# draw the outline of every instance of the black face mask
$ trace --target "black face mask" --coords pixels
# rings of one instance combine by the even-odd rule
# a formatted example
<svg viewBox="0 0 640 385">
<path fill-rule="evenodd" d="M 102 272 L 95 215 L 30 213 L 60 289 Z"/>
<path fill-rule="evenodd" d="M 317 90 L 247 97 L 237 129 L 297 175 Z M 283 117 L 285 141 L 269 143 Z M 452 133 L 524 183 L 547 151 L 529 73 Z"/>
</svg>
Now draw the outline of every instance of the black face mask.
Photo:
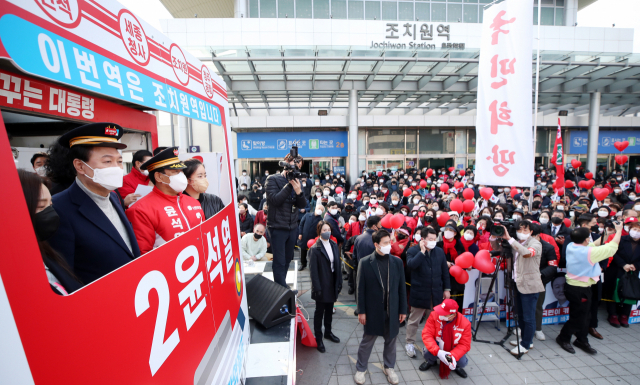
<svg viewBox="0 0 640 385">
<path fill-rule="evenodd" d="M 562 223 L 563 220 L 561 218 L 557 217 L 553 217 L 552 216 L 551 221 L 554 225 L 558 225 Z"/>
<path fill-rule="evenodd" d="M 268 214 L 268 210 L 266 209 L 263 210 L 265 216 L 266 215 Z"/>
<path fill-rule="evenodd" d="M 255 233 L 253 234 L 255 239 L 258 240 L 259 240 L 264 236 L 261 234 L 257 234 Z"/>
<path fill-rule="evenodd" d="M 36 238 L 37 236 L 38 241 L 44 241 L 49 239 L 57 230 L 59 226 L 60 219 L 57 213 L 52 206 L 49 206 L 40 212 L 35 214 L 35 225 L 34 223 Z"/>
<path fill-rule="evenodd" d="M 346 206 L 345 209 L 348 213 L 349 212 L 353 211 L 353 206 Z"/>
<path fill-rule="evenodd" d="M 527 197 L 531 194 L 528 192 L 524 192 L 524 196 Z"/>
<path fill-rule="evenodd" d="M 599 226 L 597 225 L 593 225 L 595 226 L 591 226 L 591 228 L 590 228 L 592 232 L 597 233 L 599 232 Z"/>
</svg>

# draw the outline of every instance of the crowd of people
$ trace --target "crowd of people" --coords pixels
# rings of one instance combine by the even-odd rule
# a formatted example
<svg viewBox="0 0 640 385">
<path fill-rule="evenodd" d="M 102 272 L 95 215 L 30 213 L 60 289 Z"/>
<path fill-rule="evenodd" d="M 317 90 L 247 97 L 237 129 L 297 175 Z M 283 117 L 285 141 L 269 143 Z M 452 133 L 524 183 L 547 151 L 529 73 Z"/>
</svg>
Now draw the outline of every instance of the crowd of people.
<svg viewBox="0 0 640 385">
<path fill-rule="evenodd" d="M 511 341 L 513 355 L 526 354 L 533 346 L 533 339 L 546 340 L 542 325 L 546 284 L 552 282 L 558 308 L 569 303 L 569 319 L 556 341 L 566 352 L 575 353 L 573 345 L 591 354 L 597 353 L 589 344 L 587 335 L 603 340 L 598 330 L 598 308 L 603 301 L 609 314 L 607 321 L 615 327 L 628 327 L 633 301 L 618 296 L 618 282 L 626 272 L 635 272 L 640 260 L 640 225 L 637 219 L 640 208 L 639 166 L 625 177 L 621 170 L 598 169 L 594 176 L 583 168 L 567 167 L 564 172 L 565 185 L 560 189 L 552 187 L 558 177 L 556 168 L 539 165 L 534 172 L 533 187 L 486 186 L 474 183 L 474 172 L 472 168 L 405 169 L 362 172 L 352 185 L 340 173 L 326 172 L 300 181 L 301 190 L 308 204 L 299 207 L 298 246 L 301 252 L 300 271 L 309 268 L 312 279 L 312 297 L 317 303 L 314 328 L 319 351 L 324 351 L 323 339 L 331 335 L 331 309 L 341 286 L 340 278 L 328 271 L 339 256 L 349 295 L 354 293 L 357 305 L 355 312 L 370 338 L 361 340 L 355 383 L 362 383 L 375 335 L 385 337 L 384 366 L 389 382 L 396 383 L 394 345 L 398 327 L 407 325 L 405 353 L 414 358 L 418 351 L 426 360 L 419 369 L 428 370 L 440 356 L 442 332 L 452 321 L 444 321 L 450 315 L 459 314 L 456 328 L 470 330 L 470 325 L 461 326 L 464 286 L 448 273 L 457 257 L 466 252 L 476 255 L 480 250 L 496 251 L 507 247 L 513 251 L 513 273 L 519 329 L 517 339 Z M 265 222 L 268 201 L 264 186 L 269 176 L 250 178 L 244 170 L 238 199 L 242 208 L 240 221 L 267 225 L 265 236 L 270 247 L 269 224 Z M 464 347 L 457 348 L 454 361 L 446 361 L 446 367 L 465 378 L 463 354 L 470 349 L 470 338 L 464 338 Z M 405 217 L 402 226 L 383 225 L 385 215 L 399 213 Z M 424 351 L 415 344 L 417 329 L 425 319 L 429 320 L 423 332 Z M 604 199 L 597 200 L 592 193 L 601 187 L 609 191 Z M 491 229 L 505 226 L 503 237 L 491 236 Z M 481 191 L 488 187 L 494 192 L 488 200 L 482 196 Z M 432 310 L 441 308 L 452 313 L 433 315 Z M 433 334 L 434 341 L 424 340 L 427 329 Z M 456 200 L 473 202 L 459 209 Z M 402 287 L 402 294 L 395 291 L 398 281 Z M 579 183 L 593 178 L 592 184 Z M 392 268 L 402 262 L 401 270 Z M 572 346 L 571 335 L 577 336 Z"/>
</svg>

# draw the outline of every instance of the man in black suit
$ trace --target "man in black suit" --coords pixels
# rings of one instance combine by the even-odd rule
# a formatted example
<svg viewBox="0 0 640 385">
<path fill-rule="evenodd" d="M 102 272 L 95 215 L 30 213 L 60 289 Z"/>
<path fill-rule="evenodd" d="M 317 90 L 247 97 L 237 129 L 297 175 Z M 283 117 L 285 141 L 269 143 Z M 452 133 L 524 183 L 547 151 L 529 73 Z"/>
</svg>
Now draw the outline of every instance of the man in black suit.
<svg viewBox="0 0 640 385">
<path fill-rule="evenodd" d="M 405 279 L 403 263 L 401 259 L 390 256 L 391 245 L 389 232 L 382 229 L 373 233 L 372 238 L 375 248 L 373 253 L 361 259 L 358 266 L 357 284 L 359 321 L 364 327 L 364 333 L 359 348 L 356 366 L 357 372 L 354 379 L 357 384 L 364 384 L 369 358 L 375 342 L 378 336 L 384 336 L 383 362 L 384 360 L 383 372 L 387 377 L 388 382 L 392 384 L 398 384 L 399 380 L 394 370 L 396 359 L 396 342 L 399 330 L 399 324 L 405 320 L 407 312 L 407 305 Z"/>
<path fill-rule="evenodd" d="M 122 157 L 118 150 L 128 147 L 118 141 L 124 132 L 120 126 L 108 123 L 93 123 L 75 129 L 60 137 L 57 144 L 58 150 L 52 152 L 50 163 L 51 167 L 73 167 L 76 178 L 69 188 L 53 197 L 53 206 L 60 218 L 59 228 L 49 241 L 50 245 L 63 256 L 80 280 L 85 284 L 94 281 L 140 256 L 140 251 L 131 224 L 127 219 L 116 195 L 113 191 L 122 186 L 123 180 Z"/>
<path fill-rule="evenodd" d="M 367 229 L 355 239 L 353 250 L 353 259 L 356 266 L 359 264 L 359 260 L 364 258 L 375 251 L 375 247 L 372 238 L 373 233 L 379 229 L 380 227 L 379 223 L 381 219 L 377 216 L 372 216 L 367 219 L 366 223 Z M 355 295 L 356 303 L 358 300 L 357 289 Z M 355 315 L 359 315 L 356 308 Z"/>
<path fill-rule="evenodd" d="M 564 244 L 564 238 L 569 237 L 571 230 L 565 226 L 564 222 L 565 216 L 564 211 L 560 210 L 554 210 L 551 216 L 550 222 L 544 225 L 543 224 L 542 233 L 553 236 L 556 241 L 560 246 Z"/>
</svg>

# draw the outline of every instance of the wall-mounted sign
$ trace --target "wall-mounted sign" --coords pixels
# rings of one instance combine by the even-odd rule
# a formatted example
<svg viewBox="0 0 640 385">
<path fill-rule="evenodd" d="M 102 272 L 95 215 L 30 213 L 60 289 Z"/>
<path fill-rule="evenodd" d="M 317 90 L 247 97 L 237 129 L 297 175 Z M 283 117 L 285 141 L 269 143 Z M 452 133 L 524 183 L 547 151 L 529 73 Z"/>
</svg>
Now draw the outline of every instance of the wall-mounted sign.
<svg viewBox="0 0 640 385">
<path fill-rule="evenodd" d="M 407 22 L 403 24 L 397 23 L 386 23 L 386 30 L 385 41 L 381 42 L 376 42 L 372 41 L 370 48 L 403 49 L 411 49 L 434 50 L 439 47 L 442 49 L 465 49 L 465 43 L 461 42 L 450 43 L 450 25 L 438 24 L 420 23 Z"/>
<path fill-rule="evenodd" d="M 615 148 L 614 144 L 618 142 L 629 141 L 629 146 L 625 149 L 624 154 L 629 154 L 640 153 L 640 131 L 600 131 L 599 133 L 598 154 L 619 154 L 619 151 Z M 570 135 L 569 154 L 587 154 L 588 138 L 588 131 L 572 131 Z"/>
<path fill-rule="evenodd" d="M 292 146 L 298 146 L 299 154 L 305 158 L 320 157 L 344 157 L 348 156 L 348 133 L 345 131 L 313 131 L 309 132 L 257 132 L 237 133 L 238 158 L 283 158 L 289 151 Z"/>
</svg>

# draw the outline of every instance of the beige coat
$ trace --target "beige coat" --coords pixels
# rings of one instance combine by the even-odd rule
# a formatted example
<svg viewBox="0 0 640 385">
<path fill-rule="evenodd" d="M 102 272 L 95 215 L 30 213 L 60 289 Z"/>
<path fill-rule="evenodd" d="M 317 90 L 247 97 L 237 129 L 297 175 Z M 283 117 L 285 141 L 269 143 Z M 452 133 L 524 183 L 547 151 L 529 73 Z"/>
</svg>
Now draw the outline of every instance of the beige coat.
<svg viewBox="0 0 640 385">
<path fill-rule="evenodd" d="M 540 263 L 542 251 L 541 243 L 535 238 L 530 236 L 524 244 L 520 244 L 517 239 L 513 238 L 510 244 L 513 250 L 514 258 L 517 261 L 516 266 L 516 284 L 518 291 L 522 294 L 531 294 L 546 291 L 542 283 L 540 271 Z M 492 239 L 491 243 L 494 250 L 500 250 L 502 246 L 496 241 Z M 533 253 L 533 257 L 525 258 L 521 255 L 525 255 Z"/>
</svg>

